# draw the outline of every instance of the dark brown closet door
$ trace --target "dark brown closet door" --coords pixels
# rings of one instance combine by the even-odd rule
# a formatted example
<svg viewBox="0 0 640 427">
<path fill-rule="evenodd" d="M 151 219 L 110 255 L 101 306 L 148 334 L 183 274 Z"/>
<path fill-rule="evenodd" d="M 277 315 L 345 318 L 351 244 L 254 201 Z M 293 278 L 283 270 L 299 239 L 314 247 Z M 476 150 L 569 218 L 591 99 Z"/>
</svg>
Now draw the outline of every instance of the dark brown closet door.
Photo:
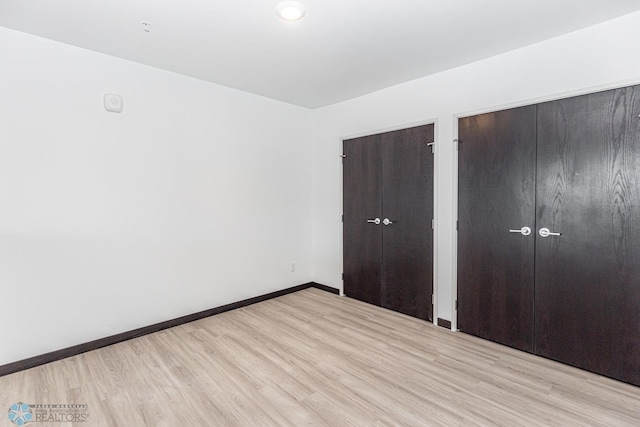
<svg viewBox="0 0 640 427">
<path fill-rule="evenodd" d="M 533 348 L 533 310 L 535 206 L 536 105 L 459 119 L 459 191 L 458 212 L 459 220 L 458 243 L 458 326 L 464 332 L 531 352 Z M 517 231 L 528 226 L 532 234 L 524 235 Z"/>
<path fill-rule="evenodd" d="M 547 357 L 635 384 L 640 384 L 640 87 L 634 87 L 604 92 L 541 104 L 538 111 L 538 139 L 537 226 L 562 235 L 537 238 L 536 255 L 536 353 Z"/>
<path fill-rule="evenodd" d="M 383 217 L 391 222 L 382 226 L 383 231 L 382 306 L 397 311 L 426 320 L 432 320 L 433 232 L 432 228 L 433 208 L 433 196 L 434 156 L 428 143 L 434 141 L 434 125 L 426 125 L 382 134 L 383 170 Z"/>
<path fill-rule="evenodd" d="M 344 277 L 344 291 L 347 296 L 381 306 L 382 237 L 381 224 L 376 224 L 367 220 L 382 220 L 382 163 L 379 134 L 343 141 L 343 148 L 345 156 L 343 166 L 343 203 L 344 221 L 343 225 Z"/>
</svg>

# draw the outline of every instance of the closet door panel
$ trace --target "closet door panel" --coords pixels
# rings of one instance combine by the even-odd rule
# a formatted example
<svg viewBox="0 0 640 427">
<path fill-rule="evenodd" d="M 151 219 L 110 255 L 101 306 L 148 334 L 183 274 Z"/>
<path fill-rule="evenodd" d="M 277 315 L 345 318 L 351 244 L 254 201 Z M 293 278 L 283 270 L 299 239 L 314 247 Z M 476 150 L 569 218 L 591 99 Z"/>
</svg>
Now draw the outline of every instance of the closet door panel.
<svg viewBox="0 0 640 427">
<path fill-rule="evenodd" d="M 343 169 L 343 210 L 344 214 L 343 233 L 344 292 L 347 296 L 381 306 L 381 291 L 380 291 L 382 263 L 382 226 L 366 221 L 370 219 L 382 218 L 382 164 L 379 134 L 343 141 L 343 147 L 345 155 Z"/>
<path fill-rule="evenodd" d="M 535 349 L 537 354 L 632 383 L 640 383 L 640 88 L 632 87 L 540 104 L 538 112 L 538 133 L 537 226 L 562 235 L 536 238 L 536 320 Z"/>
<path fill-rule="evenodd" d="M 459 119 L 459 189 L 458 212 L 459 223 L 458 238 L 458 325 L 461 331 L 527 351 L 533 351 L 533 305 L 535 221 L 536 105 Z M 533 233 L 526 235 L 509 230 L 517 230 L 528 226 Z"/>
<path fill-rule="evenodd" d="M 433 217 L 433 199 L 434 157 L 428 144 L 434 140 L 434 125 L 426 125 L 382 134 L 383 170 L 383 216 L 393 223 L 383 226 L 382 306 L 397 311 L 426 320 L 432 320 L 433 233 L 431 221 Z"/>
</svg>

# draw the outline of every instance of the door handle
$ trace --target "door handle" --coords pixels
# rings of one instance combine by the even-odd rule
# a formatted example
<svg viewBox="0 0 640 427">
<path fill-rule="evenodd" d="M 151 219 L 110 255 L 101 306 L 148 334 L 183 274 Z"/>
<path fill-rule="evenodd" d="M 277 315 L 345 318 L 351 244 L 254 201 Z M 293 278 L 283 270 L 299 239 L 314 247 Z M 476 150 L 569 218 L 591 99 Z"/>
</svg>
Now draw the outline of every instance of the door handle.
<svg viewBox="0 0 640 427">
<path fill-rule="evenodd" d="M 520 229 L 512 229 L 508 231 L 511 233 L 520 233 L 524 236 L 527 236 L 531 234 L 531 229 L 528 227 L 525 226 Z"/>
<path fill-rule="evenodd" d="M 387 226 L 394 223 L 395 222 L 391 221 L 387 218 L 386 218 L 381 222 L 386 226 Z"/>
<path fill-rule="evenodd" d="M 382 222 L 381 221 L 380 219 L 376 217 L 375 219 L 368 219 L 367 222 L 369 223 L 373 223 L 377 225 L 378 225 Z"/>
<path fill-rule="evenodd" d="M 561 233 L 552 232 L 547 228 L 542 228 L 539 230 L 539 234 L 541 237 L 556 236 L 561 236 Z"/>
</svg>

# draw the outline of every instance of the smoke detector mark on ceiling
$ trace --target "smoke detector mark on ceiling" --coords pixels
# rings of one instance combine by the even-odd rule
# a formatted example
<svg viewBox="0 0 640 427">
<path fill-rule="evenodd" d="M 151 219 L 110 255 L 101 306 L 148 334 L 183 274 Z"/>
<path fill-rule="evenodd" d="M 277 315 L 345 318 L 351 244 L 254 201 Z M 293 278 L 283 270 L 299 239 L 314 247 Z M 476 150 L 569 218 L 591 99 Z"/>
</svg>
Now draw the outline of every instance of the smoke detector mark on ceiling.
<svg viewBox="0 0 640 427">
<path fill-rule="evenodd" d="M 149 32 L 151 31 L 151 23 L 147 21 L 142 21 L 141 23 L 143 31 L 148 33 Z"/>
</svg>

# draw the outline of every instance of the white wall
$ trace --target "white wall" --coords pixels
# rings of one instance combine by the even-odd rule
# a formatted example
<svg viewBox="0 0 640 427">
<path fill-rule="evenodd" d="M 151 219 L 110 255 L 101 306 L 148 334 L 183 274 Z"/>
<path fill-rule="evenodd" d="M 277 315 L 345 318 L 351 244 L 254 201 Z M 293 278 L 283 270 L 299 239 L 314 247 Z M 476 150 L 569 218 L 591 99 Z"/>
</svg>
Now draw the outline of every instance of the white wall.
<svg viewBox="0 0 640 427">
<path fill-rule="evenodd" d="M 0 315 L 0 365 L 187 314 L 307 282 L 312 278 L 311 182 L 309 128 L 310 111 L 249 94 L 28 35 L 0 28 L 0 288 L 2 293 Z M 120 115 L 104 111 L 101 98 L 108 91 L 124 96 L 124 112 Z M 289 272 L 289 262 L 297 262 L 297 272 Z"/>
<path fill-rule="evenodd" d="M 314 281 L 342 288 L 342 227 L 340 216 L 342 210 L 341 165 L 338 156 L 341 152 L 341 139 L 348 136 L 372 133 L 384 129 L 401 127 L 411 123 L 437 120 L 436 131 L 436 216 L 437 274 L 434 285 L 437 289 L 437 317 L 456 322 L 453 306 L 455 287 L 456 150 L 452 141 L 456 135 L 456 116 L 534 102 L 623 84 L 640 83 L 640 59 L 637 42 L 640 38 L 640 12 L 638 12 L 554 39 L 448 71 L 400 85 L 349 101 L 314 111 L 313 146 L 314 196 Z"/>
</svg>

